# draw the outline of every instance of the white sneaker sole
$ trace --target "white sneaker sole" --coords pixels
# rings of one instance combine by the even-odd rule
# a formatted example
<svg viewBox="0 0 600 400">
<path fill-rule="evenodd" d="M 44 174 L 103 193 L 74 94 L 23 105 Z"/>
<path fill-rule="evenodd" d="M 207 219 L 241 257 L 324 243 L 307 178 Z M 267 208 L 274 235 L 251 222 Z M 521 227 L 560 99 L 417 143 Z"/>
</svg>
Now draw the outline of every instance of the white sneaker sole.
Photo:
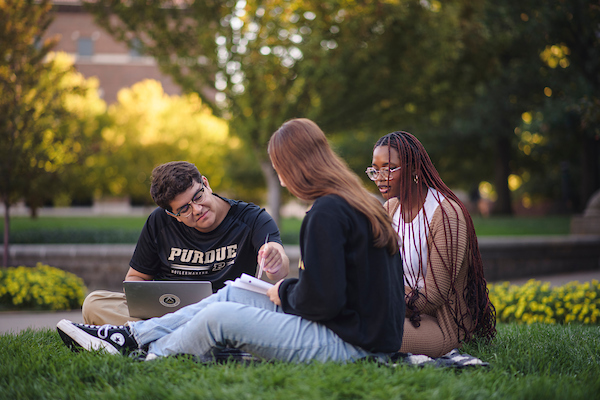
<svg viewBox="0 0 600 400">
<path fill-rule="evenodd" d="M 57 323 L 57 328 L 67 335 L 84 349 L 90 351 L 99 351 L 103 350 L 111 354 L 120 354 L 119 350 L 107 342 L 91 335 L 73 325 L 71 321 L 64 319 Z"/>
</svg>

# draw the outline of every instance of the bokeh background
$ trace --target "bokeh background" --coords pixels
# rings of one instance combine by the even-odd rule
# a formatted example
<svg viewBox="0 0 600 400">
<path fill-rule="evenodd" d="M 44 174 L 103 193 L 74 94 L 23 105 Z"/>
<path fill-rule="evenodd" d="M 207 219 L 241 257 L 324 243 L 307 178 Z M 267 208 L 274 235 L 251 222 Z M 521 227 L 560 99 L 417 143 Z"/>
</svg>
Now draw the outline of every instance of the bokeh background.
<svg viewBox="0 0 600 400">
<path fill-rule="evenodd" d="M 288 118 L 307 117 L 319 123 L 335 148 L 375 194 L 375 188 L 364 175 L 376 138 L 395 130 L 410 131 L 422 141 L 445 182 L 469 203 L 473 214 L 539 215 L 580 213 L 600 185 L 600 7 L 597 1 L 477 0 L 387 0 L 383 1 L 325 0 L 165 0 L 27 1 L 0 0 L 0 192 L 5 210 L 24 204 L 33 216 L 40 207 L 79 206 L 115 199 L 139 206 L 152 206 L 148 191 L 151 168 L 162 162 L 184 159 L 195 163 L 217 193 L 265 205 L 276 219 L 291 197 L 280 185 L 267 157 L 266 144 L 272 132 Z"/>
</svg>

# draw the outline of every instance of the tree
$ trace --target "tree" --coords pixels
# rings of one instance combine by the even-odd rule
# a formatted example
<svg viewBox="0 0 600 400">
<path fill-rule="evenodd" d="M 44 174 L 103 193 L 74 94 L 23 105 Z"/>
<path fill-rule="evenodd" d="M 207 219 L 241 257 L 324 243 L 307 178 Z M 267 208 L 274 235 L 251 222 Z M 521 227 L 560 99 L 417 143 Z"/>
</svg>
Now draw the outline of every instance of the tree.
<svg viewBox="0 0 600 400">
<path fill-rule="evenodd" d="M 128 43 L 135 39 L 141 44 L 140 50 L 158 60 L 162 70 L 173 77 L 187 93 L 195 93 L 218 114 L 231 121 L 230 129 L 255 156 L 260 165 L 269 189 L 269 202 L 276 211 L 279 207 L 279 183 L 265 152 L 265 143 L 272 132 L 282 121 L 297 114 L 296 102 L 287 101 L 286 96 L 293 96 L 299 81 L 295 81 L 295 62 L 301 54 L 293 50 L 289 40 L 278 40 L 276 33 L 286 21 L 284 17 L 290 13 L 277 6 L 277 2 L 268 1 L 249 4 L 244 2 L 196 1 L 186 5 L 184 9 L 177 7 L 178 2 L 164 1 L 150 3 L 143 1 L 124 2 L 105 0 L 86 5 L 96 16 L 99 24 L 121 41 Z M 263 50 L 279 44 L 280 48 L 269 54 L 261 54 Z"/>
<path fill-rule="evenodd" d="M 553 211 L 573 212 L 579 210 L 590 196 L 600 185 L 600 130 L 598 88 L 600 61 L 598 29 L 600 10 L 596 1 L 566 0 L 551 3 L 528 0 L 497 3 L 488 2 L 483 10 L 481 44 L 471 47 L 472 58 L 465 60 L 475 72 L 473 84 L 465 87 L 462 96 L 465 100 L 453 119 L 446 120 L 452 134 L 452 141 L 444 140 L 447 135 L 439 135 L 444 155 L 444 164 L 454 163 L 462 177 L 471 176 L 474 181 L 482 180 L 495 169 L 494 186 L 498 195 L 496 212 L 511 213 L 511 192 L 517 188 L 525 203 L 553 200 Z M 455 163 L 465 153 L 470 154 L 464 163 Z M 575 183 L 582 188 L 578 191 L 573 188 Z M 450 146 L 453 140 L 459 147 Z"/>
<path fill-rule="evenodd" d="M 539 56 L 543 40 L 535 25 L 529 22 L 530 15 L 534 16 L 536 1 L 511 1 L 499 3 L 486 2 L 478 12 L 481 24 L 477 38 L 465 53 L 465 57 L 456 65 L 455 74 L 465 71 L 469 76 L 464 87 L 459 90 L 455 97 L 460 100 L 453 113 L 446 114 L 436 136 L 440 138 L 436 152 L 444 154 L 440 157 L 444 166 L 452 164 L 456 172 L 463 177 L 469 177 L 474 184 L 483 179 L 493 181 L 497 197 L 493 211 L 498 214 L 513 214 L 509 177 L 518 171 L 523 155 L 518 149 L 518 139 L 514 131 L 522 122 L 522 114 L 542 103 L 544 96 L 544 76 L 540 74 L 541 62 Z"/>
<path fill-rule="evenodd" d="M 548 83 L 545 89 L 547 99 L 544 106 L 532 111 L 541 113 L 540 133 L 544 138 L 544 146 L 562 149 L 561 159 L 578 171 L 573 174 L 579 182 L 578 194 L 573 193 L 574 202 L 572 211 L 579 211 L 584 207 L 595 191 L 600 188 L 600 20 L 600 6 L 597 1 L 585 0 L 563 0 L 541 10 L 542 19 L 538 17 L 535 21 L 545 40 L 544 46 L 539 53 L 544 64 Z M 568 197 L 564 192 L 563 197 Z"/>
<path fill-rule="evenodd" d="M 40 77 L 40 81 L 53 80 L 57 76 L 61 76 L 57 83 L 57 90 L 66 91 L 59 99 L 67 114 L 54 122 L 52 129 L 52 136 L 47 136 L 44 140 L 60 138 L 47 143 L 48 158 L 44 165 L 44 173 L 38 174 L 29 181 L 22 195 L 29 208 L 32 217 L 36 217 L 38 208 L 49 202 L 65 205 L 70 205 L 74 199 L 86 201 L 92 198 L 93 190 L 87 177 L 86 161 L 101 149 L 102 136 L 101 131 L 106 122 L 106 104 L 100 97 L 98 91 L 98 80 L 94 78 L 87 79 L 73 69 L 73 60 L 66 53 L 50 53 L 47 58 L 53 60 L 53 68 L 44 76 Z"/>
<path fill-rule="evenodd" d="M 228 140 L 228 130 L 226 122 L 214 116 L 209 109 L 196 94 L 172 96 L 165 94 L 159 81 L 146 80 L 118 92 L 118 102 L 110 106 L 107 113 L 109 121 L 102 131 L 103 142 L 100 150 L 88 160 L 88 172 L 90 181 L 94 182 L 95 198 L 104 195 L 123 197 L 128 196 L 134 203 L 147 205 L 153 204 L 149 192 L 150 173 L 156 165 L 173 160 L 187 160 L 196 164 L 200 171 L 208 177 L 212 185 L 222 185 L 226 187 L 224 165 L 230 144 Z"/>
<path fill-rule="evenodd" d="M 321 106 L 313 112 L 320 125 L 333 134 L 332 138 L 337 148 L 353 169 L 366 180 L 363 170 L 371 158 L 372 147 L 376 139 L 388 132 L 402 130 L 415 133 L 428 149 L 435 149 L 448 133 L 446 128 L 439 129 L 443 122 L 455 116 L 456 110 L 471 100 L 466 89 L 474 84 L 476 65 L 468 58 L 483 40 L 479 18 L 482 2 L 451 1 L 442 3 L 438 2 L 404 1 L 400 2 L 359 2 L 338 11 L 330 23 L 330 35 L 318 40 L 328 48 L 321 53 L 320 70 L 312 72 L 315 101 Z M 450 162 L 440 171 L 444 177 L 455 169 L 456 162 Z M 461 148 L 446 139 L 445 146 Z M 314 20 L 327 21 L 326 16 L 319 17 Z M 437 136 L 432 134 L 436 129 L 440 131 Z"/>
<path fill-rule="evenodd" d="M 160 1 L 156 2 L 100 0 L 86 5 L 95 15 L 98 23 L 120 41 L 142 43 L 141 51 L 159 61 L 162 70 L 173 77 L 186 91 L 195 92 L 218 113 L 229 121 L 232 134 L 238 137 L 259 163 L 269 190 L 269 205 L 277 220 L 280 201 L 280 186 L 266 154 L 266 143 L 272 132 L 287 119 L 300 116 L 312 118 L 329 131 L 342 131 L 358 123 L 372 128 L 393 125 L 407 116 L 416 121 L 415 110 L 425 109 L 430 100 L 441 99 L 440 93 L 449 91 L 448 81 L 440 83 L 434 79 L 455 57 L 462 45 L 454 33 L 468 17 L 463 15 L 467 2 L 455 1 L 442 8 L 439 2 L 405 1 L 396 2 L 291 0 L 233 1 L 196 1 L 190 2 Z"/>
<path fill-rule="evenodd" d="M 485 46 L 475 48 L 480 71 L 472 92 L 473 102 L 465 107 L 451 125 L 454 135 L 461 143 L 470 142 L 480 148 L 480 156 L 470 157 L 471 161 L 478 158 L 479 173 L 490 169 L 490 159 L 496 164 L 494 183 L 498 196 L 495 212 L 512 213 L 511 191 L 520 186 L 519 192 L 527 205 L 537 200 L 553 200 L 553 211 L 573 212 L 578 210 L 600 185 L 600 150 L 598 110 L 598 95 L 600 76 L 597 71 L 600 67 L 598 28 L 600 13 L 597 3 L 591 1 L 565 0 L 551 4 L 535 1 L 508 1 L 500 3 L 489 3 L 485 9 Z M 580 195 L 571 187 L 580 181 Z M 462 168 L 463 175 L 471 174 L 474 169 L 467 170 Z"/>
<path fill-rule="evenodd" d="M 2 95 L 0 99 L 0 195 L 5 206 L 4 227 L 4 265 L 8 265 L 8 249 L 10 225 L 9 212 L 10 206 L 19 198 L 27 193 L 29 183 L 46 173 L 46 168 L 54 162 L 53 146 L 62 144 L 65 140 L 56 129 L 60 120 L 68 114 L 62 101 L 63 96 L 74 89 L 60 87 L 60 80 L 67 71 L 51 74 L 55 61 L 46 59 L 56 40 L 39 41 L 53 18 L 50 13 L 51 3 L 47 0 L 37 1 L 31 0 L 5 0 L 0 3 L 0 91 Z"/>
</svg>

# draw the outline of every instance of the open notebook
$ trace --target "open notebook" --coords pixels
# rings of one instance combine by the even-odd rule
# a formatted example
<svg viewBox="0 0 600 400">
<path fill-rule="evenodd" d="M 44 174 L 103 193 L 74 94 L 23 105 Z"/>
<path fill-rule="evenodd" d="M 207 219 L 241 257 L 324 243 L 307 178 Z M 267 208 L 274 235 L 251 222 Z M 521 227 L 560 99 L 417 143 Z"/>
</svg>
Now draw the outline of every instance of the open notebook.
<svg viewBox="0 0 600 400">
<path fill-rule="evenodd" d="M 237 278 L 233 281 L 227 281 L 226 284 L 236 287 L 266 295 L 268 289 L 274 285 L 267 282 L 263 281 L 259 279 L 243 273 L 239 278 Z"/>
</svg>

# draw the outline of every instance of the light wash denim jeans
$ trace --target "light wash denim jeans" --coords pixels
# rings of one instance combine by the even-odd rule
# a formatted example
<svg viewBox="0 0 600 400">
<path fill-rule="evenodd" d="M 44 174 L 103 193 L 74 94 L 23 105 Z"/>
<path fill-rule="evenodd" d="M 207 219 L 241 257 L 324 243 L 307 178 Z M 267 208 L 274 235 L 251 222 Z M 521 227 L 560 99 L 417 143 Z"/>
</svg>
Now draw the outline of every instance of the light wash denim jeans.
<svg viewBox="0 0 600 400">
<path fill-rule="evenodd" d="M 274 359 L 295 362 L 325 361 L 350 362 L 369 356 L 384 356 L 371 353 L 345 342 L 335 333 L 323 325 L 294 315 L 286 314 L 266 296 L 227 285 L 216 293 L 201 301 L 159 318 L 129 323 L 134 337 L 140 345 L 149 344 L 149 352 L 161 356 L 188 354 L 197 356 L 204 360 L 212 359 L 212 355 L 227 347 L 236 348 L 264 359 L 270 360 Z"/>
</svg>

